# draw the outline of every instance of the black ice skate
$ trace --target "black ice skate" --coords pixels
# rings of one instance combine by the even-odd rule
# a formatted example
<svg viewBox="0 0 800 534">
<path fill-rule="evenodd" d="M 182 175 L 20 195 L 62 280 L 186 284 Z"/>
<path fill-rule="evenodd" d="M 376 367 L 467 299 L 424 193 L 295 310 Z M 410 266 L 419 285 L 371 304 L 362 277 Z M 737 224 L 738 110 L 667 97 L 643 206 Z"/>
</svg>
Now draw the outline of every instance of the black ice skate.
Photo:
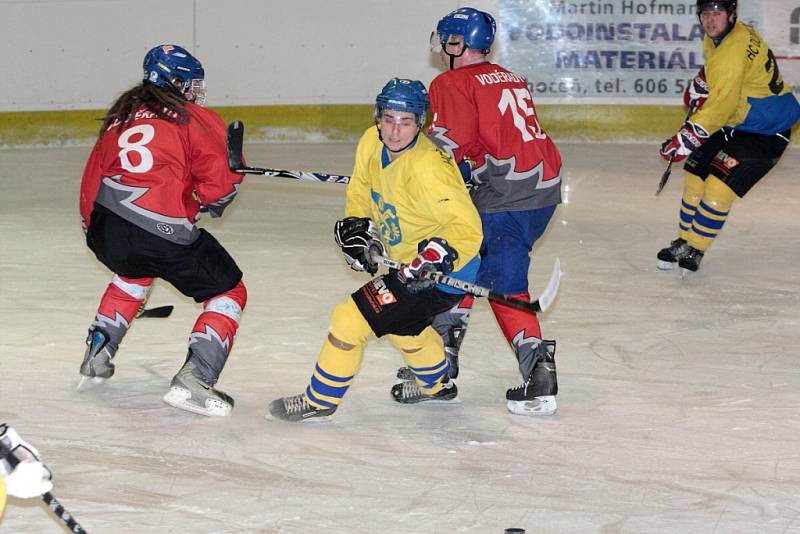
<svg viewBox="0 0 800 534">
<path fill-rule="evenodd" d="M 327 408 L 318 408 L 308 403 L 305 393 L 292 396 L 280 398 L 271 402 L 266 418 L 292 422 L 300 422 L 312 420 L 327 420 L 336 411 L 337 407 Z"/>
<path fill-rule="evenodd" d="M 170 390 L 164 395 L 163 400 L 168 405 L 194 413 L 209 416 L 225 416 L 229 415 L 234 405 L 234 401 L 231 396 L 214 388 L 203 378 L 193 362 L 188 360 L 172 380 Z"/>
<path fill-rule="evenodd" d="M 545 351 L 543 357 L 536 363 L 527 380 L 520 386 L 508 389 L 506 394 L 508 412 L 519 415 L 554 415 L 557 410 L 556 395 L 558 391 L 556 368 L 554 357 L 556 343 L 551 340 L 543 340 L 537 349 Z"/>
<path fill-rule="evenodd" d="M 111 361 L 113 357 L 109 350 L 108 346 L 109 338 L 101 329 L 91 329 L 86 341 L 87 347 L 84 358 L 79 370 L 81 375 L 81 379 L 78 385 L 79 390 L 83 389 L 89 384 L 93 384 L 98 385 L 103 383 L 115 373 L 115 366 Z"/>
<path fill-rule="evenodd" d="M 699 268 L 699 266 L 704 255 L 704 253 L 688 245 L 688 252 L 679 260 L 678 264 L 682 271 L 682 276 L 686 276 L 690 272 L 696 272 Z"/>
<path fill-rule="evenodd" d="M 391 389 L 392 398 L 397 402 L 404 404 L 412 404 L 422 402 L 440 402 L 457 403 L 461 401 L 457 398 L 458 392 L 456 384 L 447 378 L 443 382 L 443 387 L 437 393 L 430 395 L 423 393 L 416 381 L 417 380 L 408 380 L 395 384 Z"/>
<path fill-rule="evenodd" d="M 685 239 L 679 238 L 673 241 L 672 241 L 670 246 L 659 251 L 657 255 L 658 260 L 657 267 L 660 270 L 670 270 L 674 268 L 676 263 L 678 263 L 688 252 L 689 247 Z"/>
</svg>

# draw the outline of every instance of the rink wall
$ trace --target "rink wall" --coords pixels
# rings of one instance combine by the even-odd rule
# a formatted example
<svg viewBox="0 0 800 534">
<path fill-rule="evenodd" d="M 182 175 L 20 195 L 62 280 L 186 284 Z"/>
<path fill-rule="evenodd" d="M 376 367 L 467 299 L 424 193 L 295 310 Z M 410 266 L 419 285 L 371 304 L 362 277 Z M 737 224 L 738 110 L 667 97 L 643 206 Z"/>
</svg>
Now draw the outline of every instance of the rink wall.
<svg viewBox="0 0 800 534">
<path fill-rule="evenodd" d="M 671 106 L 559 105 L 538 106 L 539 121 L 555 140 L 637 142 L 654 143 L 673 133 L 683 119 L 684 111 L 682 107 Z M 225 121 L 243 120 L 247 128 L 247 141 L 355 141 L 371 123 L 372 105 L 299 105 L 295 106 L 279 106 L 215 107 Z M 103 110 L 74 110 L 67 111 L 11 112 L 0 113 L 0 147 L 39 145 L 89 145 L 96 136 Z"/>
<path fill-rule="evenodd" d="M 643 82 L 671 76 L 683 79 L 691 69 L 670 69 L 634 76 L 627 72 L 563 71 L 547 67 L 559 40 L 545 40 L 560 19 L 567 31 L 588 31 L 622 17 L 672 29 L 669 35 L 624 45 L 645 50 L 685 38 L 697 17 L 684 13 L 695 0 L 614 0 L 586 2 L 554 2 L 542 0 L 409 0 L 401 10 L 395 0 L 299 0 L 292 2 L 245 0 L 222 2 L 211 0 L 109 0 L 49 0 L 45 2 L 0 1 L 0 70 L 0 146 L 87 144 L 95 137 L 99 118 L 116 96 L 139 81 L 142 56 L 153 44 L 175 41 L 195 52 L 206 68 L 209 106 L 219 111 L 225 120 L 245 120 L 249 140 L 354 140 L 370 122 L 371 103 L 380 87 L 392 76 L 412 77 L 427 83 L 441 71 L 428 49 L 428 39 L 438 17 L 466 4 L 497 14 L 500 25 L 493 60 L 523 69 L 533 88 L 548 86 L 584 87 L 581 92 L 556 95 L 533 91 L 541 123 L 556 139 L 655 142 L 674 132 L 683 119 L 679 92 L 671 83 L 669 93 L 642 92 Z M 764 17 L 764 35 L 779 55 L 792 58 L 794 34 L 792 0 L 768 0 L 775 17 Z M 581 32 L 568 47 L 606 46 L 605 54 L 620 43 L 588 41 Z M 748 16 L 759 22 L 766 0 L 750 0 Z M 690 40 L 676 45 L 687 58 L 699 44 Z M 557 21 L 546 27 L 539 23 L 544 20 Z"/>
</svg>

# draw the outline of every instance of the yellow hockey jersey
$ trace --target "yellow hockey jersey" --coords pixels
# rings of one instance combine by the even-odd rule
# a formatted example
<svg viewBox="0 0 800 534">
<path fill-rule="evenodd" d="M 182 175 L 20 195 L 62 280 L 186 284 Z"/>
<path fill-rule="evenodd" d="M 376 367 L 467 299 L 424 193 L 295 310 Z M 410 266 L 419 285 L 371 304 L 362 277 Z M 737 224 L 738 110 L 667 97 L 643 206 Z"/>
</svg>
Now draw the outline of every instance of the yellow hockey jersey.
<svg viewBox="0 0 800 534">
<path fill-rule="evenodd" d="M 690 119 L 712 133 L 725 126 L 732 127 L 738 130 L 768 135 L 776 134 L 792 127 L 800 118 L 800 106 L 789 85 L 784 83 L 774 55 L 760 35 L 750 26 L 738 20 L 729 33 L 717 45 L 707 34 L 704 38 L 705 72 L 710 94 L 704 105 Z"/>
<path fill-rule="evenodd" d="M 468 193 L 459 170 L 450 157 L 441 151 L 421 132 L 414 145 L 389 163 L 383 144 L 379 139 L 377 126 L 372 126 L 365 131 L 357 145 L 354 168 L 346 192 L 345 216 L 370 217 L 380 229 L 383 241 L 391 258 L 406 263 L 411 262 L 418 252 L 418 243 L 423 240 L 438 237 L 445 239 L 458 253 L 452 276 L 463 279 L 457 272 L 468 265 L 468 281 L 472 282 L 478 265 L 477 256 L 482 238 L 481 221 Z"/>
</svg>

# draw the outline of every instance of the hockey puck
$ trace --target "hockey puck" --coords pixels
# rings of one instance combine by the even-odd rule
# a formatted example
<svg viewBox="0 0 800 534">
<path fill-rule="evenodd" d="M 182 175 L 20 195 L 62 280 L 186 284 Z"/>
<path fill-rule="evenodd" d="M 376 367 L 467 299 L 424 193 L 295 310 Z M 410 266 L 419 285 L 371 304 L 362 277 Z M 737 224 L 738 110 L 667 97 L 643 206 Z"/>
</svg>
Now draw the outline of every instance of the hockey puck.
<svg viewBox="0 0 800 534">
<path fill-rule="evenodd" d="M 504 534 L 525 534 L 525 530 L 520 528 L 506 528 L 504 532 Z"/>
</svg>

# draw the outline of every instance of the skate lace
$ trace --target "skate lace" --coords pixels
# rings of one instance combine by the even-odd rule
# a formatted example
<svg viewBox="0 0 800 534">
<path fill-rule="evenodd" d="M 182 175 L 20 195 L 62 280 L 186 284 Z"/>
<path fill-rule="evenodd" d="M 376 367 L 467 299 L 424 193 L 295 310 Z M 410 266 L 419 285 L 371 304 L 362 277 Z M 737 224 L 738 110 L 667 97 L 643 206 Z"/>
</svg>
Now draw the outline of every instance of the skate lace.
<svg viewBox="0 0 800 534">
<path fill-rule="evenodd" d="M 511 389 L 512 392 L 520 392 L 524 395 L 528 394 L 527 393 L 528 386 L 532 383 L 529 381 L 525 381 L 522 385 L 512 388 Z"/>
<path fill-rule="evenodd" d="M 407 399 L 419 397 L 421 394 L 419 387 L 415 381 L 406 381 L 402 383 L 402 398 Z"/>
<path fill-rule="evenodd" d="M 299 394 L 294 396 L 288 397 L 284 399 L 284 403 L 286 410 L 287 414 L 302 413 L 311 410 L 311 407 L 307 401 L 305 394 Z"/>
</svg>

